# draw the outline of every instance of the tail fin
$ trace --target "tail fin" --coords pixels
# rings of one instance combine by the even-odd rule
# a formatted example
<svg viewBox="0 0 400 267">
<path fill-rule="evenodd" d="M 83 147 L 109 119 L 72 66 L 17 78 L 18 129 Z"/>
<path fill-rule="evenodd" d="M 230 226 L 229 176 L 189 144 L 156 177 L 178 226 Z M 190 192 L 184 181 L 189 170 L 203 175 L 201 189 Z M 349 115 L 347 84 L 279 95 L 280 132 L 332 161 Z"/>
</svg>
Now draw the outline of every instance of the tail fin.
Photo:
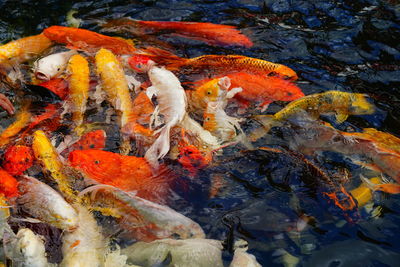
<svg viewBox="0 0 400 267">
<path fill-rule="evenodd" d="M 170 148 L 170 130 L 171 126 L 170 124 L 166 124 L 161 130 L 159 136 L 153 144 L 147 151 L 145 154 L 146 161 L 147 160 L 153 167 L 157 168 L 158 166 L 158 159 L 162 159 L 168 152 Z"/>
</svg>

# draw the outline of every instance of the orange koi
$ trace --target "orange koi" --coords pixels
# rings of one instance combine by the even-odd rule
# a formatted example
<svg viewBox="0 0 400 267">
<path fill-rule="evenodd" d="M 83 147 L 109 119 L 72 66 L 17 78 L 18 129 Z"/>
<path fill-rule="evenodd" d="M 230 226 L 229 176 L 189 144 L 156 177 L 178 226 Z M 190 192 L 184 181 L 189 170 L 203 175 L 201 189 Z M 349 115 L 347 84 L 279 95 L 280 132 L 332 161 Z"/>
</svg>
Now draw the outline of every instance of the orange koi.
<svg viewBox="0 0 400 267">
<path fill-rule="evenodd" d="M 371 190 L 374 191 L 380 191 L 391 194 L 399 194 L 400 192 L 400 184 L 390 183 L 379 183 L 379 179 L 376 183 L 372 179 L 370 180 L 362 176 L 360 176 L 363 183 L 366 186 Z"/>
<path fill-rule="evenodd" d="M 219 45 L 230 46 L 234 45 L 248 47 L 252 47 L 253 43 L 249 38 L 244 35 L 234 26 L 209 23 L 195 22 L 180 22 L 158 21 L 146 21 L 134 20 L 127 18 L 118 19 L 109 21 L 105 24 L 101 26 L 109 31 L 126 31 L 135 35 L 143 35 L 159 33 L 170 33 L 174 35 L 191 39 L 202 41 L 210 45 Z"/>
<path fill-rule="evenodd" d="M 243 108 L 248 108 L 250 104 L 254 104 L 262 108 L 266 107 L 271 103 L 275 101 L 292 101 L 300 98 L 304 96 L 304 94 L 299 87 L 298 87 L 291 81 L 285 80 L 279 77 L 258 75 L 242 72 L 238 73 L 234 73 L 226 75 L 230 81 L 227 90 L 230 91 L 234 88 L 242 88 L 242 91 L 238 92 L 232 97 L 240 103 Z M 195 87 L 195 91 L 190 91 L 196 102 L 201 102 L 201 99 L 207 99 L 210 101 L 216 101 L 219 94 L 220 88 L 218 85 L 219 78 L 215 78 L 211 80 L 206 79 L 194 83 Z M 205 104 L 202 108 L 206 108 Z"/>
<path fill-rule="evenodd" d="M 18 181 L 6 171 L 0 168 L 0 194 L 5 194 L 3 195 L 7 198 L 11 198 L 19 195 L 18 186 Z"/>
<path fill-rule="evenodd" d="M 144 157 L 126 156 L 111 152 L 99 150 L 77 150 L 71 152 L 69 155 L 69 161 L 72 167 L 80 171 L 90 179 L 102 184 L 111 185 L 126 191 L 137 191 L 138 196 L 148 199 L 163 199 L 166 193 L 167 185 L 167 179 L 165 175 L 155 176 L 153 175 L 151 167 Z"/>
<path fill-rule="evenodd" d="M 128 54 L 132 54 L 137 51 L 132 42 L 125 40 L 121 38 L 112 37 L 104 35 L 91 31 L 83 29 L 77 28 L 58 26 L 52 26 L 45 29 L 43 33 L 46 37 L 55 42 L 65 44 L 72 49 L 77 49 L 93 53 L 98 51 L 99 49 L 104 48 L 109 50 L 116 54 L 121 55 Z"/>
<path fill-rule="evenodd" d="M 8 61 L 16 61 L 17 63 L 21 63 L 29 60 L 33 58 L 38 56 L 43 53 L 43 51 L 52 46 L 53 42 L 44 35 L 40 34 L 32 36 L 22 38 L 18 40 L 12 41 L 4 45 L 0 46 L 0 62 L 2 63 Z"/>
<path fill-rule="evenodd" d="M 46 88 L 57 95 L 58 96 L 63 100 L 65 100 L 68 95 L 68 82 L 65 80 L 61 78 L 56 78 L 45 82 L 40 83 L 39 86 L 42 86 Z"/>
<path fill-rule="evenodd" d="M 5 151 L 3 163 L 3 167 L 5 171 L 14 176 L 16 175 L 20 175 L 26 170 L 32 166 L 34 157 L 33 155 L 33 151 L 30 147 L 22 145 L 15 145 L 17 146 L 12 146 L 10 147 Z"/>
<path fill-rule="evenodd" d="M 191 72 L 202 71 L 206 69 L 215 75 L 225 75 L 238 72 L 245 72 L 253 74 L 276 76 L 287 79 L 296 80 L 298 77 L 295 71 L 285 65 L 274 63 L 260 59 L 248 57 L 240 55 L 205 55 L 193 58 L 182 58 L 166 51 L 154 48 L 147 48 L 141 52 L 145 55 L 139 54 L 141 56 L 147 56 L 159 65 L 164 66 L 169 70 L 174 71 L 187 71 Z M 137 60 L 134 55 L 128 62 L 133 69 L 137 69 Z"/>
</svg>

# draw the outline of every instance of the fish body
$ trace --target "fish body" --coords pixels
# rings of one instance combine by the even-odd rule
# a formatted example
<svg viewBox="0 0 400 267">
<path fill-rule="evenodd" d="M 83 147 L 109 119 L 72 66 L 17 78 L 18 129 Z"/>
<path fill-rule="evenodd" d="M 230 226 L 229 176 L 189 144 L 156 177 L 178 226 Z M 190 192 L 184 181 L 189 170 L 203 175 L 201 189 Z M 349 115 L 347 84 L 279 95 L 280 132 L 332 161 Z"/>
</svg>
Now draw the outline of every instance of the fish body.
<svg viewBox="0 0 400 267">
<path fill-rule="evenodd" d="M 43 33 L 47 38 L 55 42 L 65 44 L 71 48 L 82 50 L 89 52 L 96 52 L 102 48 L 107 49 L 118 55 L 131 54 L 135 52 L 136 50 L 133 44 L 121 38 L 112 37 L 100 34 L 87 30 L 78 28 L 58 26 L 52 26 L 45 29 Z"/>
<path fill-rule="evenodd" d="M 14 145 L 16 146 L 12 146 L 7 149 L 4 155 L 3 163 L 3 167 L 9 174 L 14 175 L 20 175 L 26 170 L 32 166 L 33 162 L 33 158 L 34 158 L 32 149 L 30 147 L 22 145 Z"/>
<path fill-rule="evenodd" d="M 0 135 L 0 146 L 4 146 L 5 145 L 9 142 L 11 138 L 15 136 L 24 128 L 28 125 L 31 119 L 31 114 L 29 111 L 29 105 L 24 105 L 21 110 L 17 112 L 15 121 L 4 130 Z"/>
<path fill-rule="evenodd" d="M 277 112 L 274 116 L 277 120 L 284 120 L 305 111 L 314 119 L 318 118 L 322 114 L 336 113 L 336 122 L 341 123 L 345 121 L 349 115 L 361 115 L 372 114 L 375 110 L 374 106 L 367 101 L 366 95 L 362 94 L 337 91 L 328 91 L 326 92 L 317 94 L 309 95 L 294 101 L 285 106 L 281 111 Z"/>
<path fill-rule="evenodd" d="M 9 61 L 16 61 L 17 63 L 21 63 L 31 59 L 37 57 L 54 43 L 42 34 L 36 35 L 27 37 L 12 41 L 4 45 L 0 46 L 0 62 Z"/>
<path fill-rule="evenodd" d="M 150 100 L 155 95 L 157 98 L 157 104 L 156 109 L 152 116 L 154 117 L 152 124 L 159 115 L 162 115 L 164 120 L 165 124 L 162 128 L 158 129 L 155 133 L 161 133 L 151 147 L 146 151 L 145 158 L 154 166 L 158 165 L 157 160 L 163 158 L 168 152 L 170 148 L 170 129 L 179 123 L 183 120 L 186 113 L 187 104 L 187 100 L 185 92 L 176 76 L 171 72 L 163 68 L 156 67 L 154 66 L 149 69 L 148 73 L 152 86 L 146 89 L 146 93 Z"/>
<path fill-rule="evenodd" d="M 116 110 L 121 113 L 121 127 L 125 126 L 128 122 L 130 117 L 132 113 L 132 101 L 129 92 L 128 84 L 125 77 L 124 71 L 120 63 L 112 52 L 106 49 L 100 49 L 96 54 L 95 58 L 96 62 L 97 73 L 100 77 L 103 90 L 107 93 L 108 98 L 111 103 Z"/>
<path fill-rule="evenodd" d="M 39 85 L 44 87 L 51 91 L 61 98 L 63 100 L 65 100 L 67 98 L 68 94 L 68 82 L 65 80 L 61 78 L 56 78 L 40 83 Z"/>
<path fill-rule="evenodd" d="M 46 255 L 45 249 L 44 242 L 41 237 L 34 234 L 30 229 L 26 228 L 20 228 L 16 236 L 17 240 L 16 239 L 16 244 L 14 248 L 15 254 L 13 262 L 13 266 L 24 267 L 51 267 L 47 260 Z"/>
<path fill-rule="evenodd" d="M 236 241 L 234 247 L 235 245 L 234 255 L 229 267 L 262 267 L 257 261 L 254 255 L 249 254 L 247 251 L 247 241 L 242 240 L 238 240 L 239 241 Z"/>
<path fill-rule="evenodd" d="M 35 75 L 37 79 L 48 81 L 53 78 L 59 75 L 66 69 L 67 63 L 71 56 L 77 53 L 76 51 L 72 50 L 70 51 L 62 52 L 49 55 L 34 62 L 33 66 L 33 70 Z"/>
<path fill-rule="evenodd" d="M 32 177 L 25 176 L 20 180 L 18 188 L 21 193 L 16 202 L 28 213 L 38 219 L 51 225 L 63 230 L 70 230 L 75 229 L 78 225 L 78 215 L 72 206 L 66 202 L 62 196 L 48 185 Z"/>
<path fill-rule="evenodd" d="M 215 75 L 225 75 L 238 72 L 245 72 L 260 75 L 275 75 L 287 79 L 296 80 L 298 77 L 295 71 L 284 65 L 267 61 L 265 60 L 238 55 L 205 55 L 189 59 L 185 58 L 181 58 L 174 55 L 164 55 L 166 54 L 157 55 L 158 51 L 154 51 L 154 49 L 147 49 L 146 55 L 153 59 L 158 64 L 164 66 L 171 71 L 190 72 L 188 73 L 207 70 Z"/>
<path fill-rule="evenodd" d="M 15 197 L 19 195 L 18 186 L 18 181 L 6 171 L 0 168 L 0 194 L 4 195 L 6 198 L 10 198 Z"/>
<path fill-rule="evenodd" d="M 87 178 L 101 184 L 111 185 L 126 191 L 137 191 L 138 196 L 148 199 L 162 199 L 166 195 L 167 183 L 167 178 L 162 176 L 154 176 L 151 167 L 144 157 L 126 156 L 111 152 L 95 150 L 78 150 L 70 152 L 69 159 L 70 165 L 85 174 Z"/>
<path fill-rule="evenodd" d="M 150 235 L 151 233 L 152 238 L 146 238 L 146 240 L 152 240 L 177 236 L 182 239 L 195 238 L 204 238 L 205 234 L 200 225 L 185 216 L 166 206 L 158 204 L 123 191 L 111 186 L 99 185 L 90 187 L 81 192 L 85 194 L 89 192 L 92 192 L 91 200 L 95 202 L 102 202 L 107 199 L 114 199 L 111 204 L 107 204 L 108 207 L 114 204 L 116 208 L 120 210 L 119 214 L 123 219 L 121 223 L 125 223 L 125 227 L 130 228 L 132 215 L 137 224 L 138 218 L 141 225 Z M 104 191 L 103 193 L 99 193 L 100 189 Z M 137 225 L 132 227 L 137 229 Z"/>
<path fill-rule="evenodd" d="M 84 118 L 84 114 L 86 109 L 86 105 L 89 94 L 89 85 L 90 81 L 89 74 L 90 76 L 89 64 L 85 58 L 78 54 L 74 55 L 69 59 L 68 64 L 67 72 L 69 73 L 69 99 L 72 107 L 72 119 L 75 125 L 75 131 L 78 136 L 82 135 L 82 130 L 79 128 L 83 122 Z"/>
<path fill-rule="evenodd" d="M 211 45 L 221 45 L 230 46 L 235 45 L 247 47 L 251 47 L 253 45 L 252 41 L 242 34 L 234 26 L 200 22 L 189 22 L 167 21 L 146 21 L 134 20 L 127 18 L 121 18 L 123 19 L 112 20 L 101 26 L 108 31 L 126 31 L 136 35 L 154 34 L 159 32 L 164 33 L 171 33 L 179 36 L 201 41 Z"/>
<path fill-rule="evenodd" d="M 33 135 L 33 139 L 32 148 L 34 152 L 35 158 L 39 161 L 42 166 L 44 171 L 49 173 L 50 177 L 57 183 L 59 189 L 68 200 L 74 201 L 76 197 L 75 198 L 75 193 L 71 187 L 68 177 L 63 173 L 64 166 L 60 159 L 58 154 L 55 148 L 50 141 L 44 132 L 40 130 L 36 130 Z"/>
</svg>

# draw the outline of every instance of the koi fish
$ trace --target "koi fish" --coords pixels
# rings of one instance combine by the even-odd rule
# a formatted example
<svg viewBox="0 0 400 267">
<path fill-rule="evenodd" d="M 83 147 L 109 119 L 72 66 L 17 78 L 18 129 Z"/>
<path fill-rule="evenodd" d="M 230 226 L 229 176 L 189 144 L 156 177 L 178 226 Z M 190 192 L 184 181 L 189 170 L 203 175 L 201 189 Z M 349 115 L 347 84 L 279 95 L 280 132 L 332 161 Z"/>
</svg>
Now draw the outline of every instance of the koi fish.
<svg viewBox="0 0 400 267">
<path fill-rule="evenodd" d="M 46 37 L 55 42 L 60 43 L 66 44 L 68 48 L 82 50 L 88 52 L 96 52 L 102 48 L 107 49 L 118 55 L 133 54 L 136 50 L 132 42 L 119 38 L 107 36 L 93 32 L 88 30 L 77 28 L 58 26 L 52 26 L 45 29 L 43 33 Z"/>
<path fill-rule="evenodd" d="M 292 116 L 304 111 L 308 113 L 312 118 L 317 119 L 322 114 L 336 113 L 336 122 L 341 123 L 347 119 L 349 115 L 365 115 L 374 113 L 375 109 L 373 105 L 367 101 L 367 95 L 356 93 L 350 93 L 338 91 L 327 91 L 327 92 L 310 95 L 304 97 L 294 101 L 285 106 L 281 111 L 277 112 L 274 116 L 276 120 L 285 120 Z"/>
<path fill-rule="evenodd" d="M 228 88 L 224 89 L 230 91 L 234 88 L 242 88 L 242 91 L 236 93 L 233 97 L 236 101 L 240 103 L 243 108 L 248 108 L 250 104 L 254 104 L 260 107 L 262 111 L 266 109 L 271 102 L 278 101 L 292 101 L 303 97 L 304 95 L 300 88 L 295 85 L 292 81 L 285 80 L 279 77 L 255 75 L 249 73 L 242 72 L 238 73 L 227 74 L 225 77 L 229 78 Z M 220 95 L 219 90 L 218 81 L 219 77 L 211 80 L 204 80 L 193 83 L 196 85 L 200 84 L 200 86 L 196 86 L 194 91 L 190 92 L 194 97 L 194 101 L 198 102 L 206 100 L 212 101 L 216 101 L 216 96 Z"/>
<path fill-rule="evenodd" d="M 165 125 L 161 128 L 155 131 L 154 134 L 160 133 L 158 137 L 151 147 L 146 152 L 145 157 L 155 168 L 158 164 L 158 160 L 164 157 L 170 149 L 170 129 L 179 123 L 183 120 L 186 113 L 187 101 L 185 92 L 176 76 L 171 72 L 165 69 L 154 66 L 154 62 L 150 60 L 143 65 L 142 70 L 148 71 L 148 75 L 152 85 L 146 89 L 146 94 L 150 100 L 151 98 L 156 95 L 158 104 L 155 109 L 150 124 L 151 127 L 157 127 L 162 125 L 157 116 L 162 115 Z"/>
<path fill-rule="evenodd" d="M 188 59 L 179 57 L 171 53 L 152 48 L 148 48 L 143 51 L 139 55 L 148 57 L 154 61 L 159 65 L 164 66 L 169 70 L 174 71 L 185 72 L 187 71 L 191 73 L 207 69 L 215 75 L 226 75 L 230 73 L 241 72 L 245 72 L 253 74 L 276 76 L 287 79 L 296 80 L 298 77 L 295 71 L 285 65 L 274 63 L 260 59 L 253 58 L 240 55 L 205 55 Z M 135 55 L 127 61 L 133 69 L 137 68 L 138 63 Z"/>
<path fill-rule="evenodd" d="M 21 175 L 23 172 L 31 167 L 33 163 L 33 152 L 31 148 L 27 146 L 21 145 L 15 145 L 17 146 L 12 146 L 8 148 L 5 152 L 3 161 L 3 165 L 2 165 L 5 171 L 14 176 L 17 175 Z"/>
<path fill-rule="evenodd" d="M 0 194 L 4 195 L 7 199 L 15 197 L 19 195 L 18 186 L 18 181 L 6 171 L 0 168 Z"/>
<path fill-rule="evenodd" d="M 362 207 L 364 206 L 371 201 L 372 197 L 373 197 L 371 188 L 363 181 L 361 185 L 358 187 L 350 191 L 351 195 L 357 200 L 358 207 Z M 378 177 L 374 177 L 370 179 L 369 178 L 369 182 L 375 185 L 380 183 L 380 179 Z"/>
<path fill-rule="evenodd" d="M 54 43 L 50 40 L 43 34 L 31 36 L 23 38 L 18 40 L 12 41 L 4 45 L 0 46 L 0 62 L 2 63 L 8 61 L 16 61 L 17 63 L 21 63 L 29 60 L 40 55 Z"/>
<path fill-rule="evenodd" d="M 67 98 L 68 94 L 68 82 L 65 80 L 61 78 L 55 78 L 41 83 L 38 85 L 46 88 L 60 97 L 60 99 L 64 100 Z"/>
<path fill-rule="evenodd" d="M 6 110 L 9 115 L 13 115 L 15 111 L 15 109 L 13 105 L 9 99 L 8 98 L 8 97 L 3 94 L 0 93 L 0 107 L 1 107 L 5 110 Z"/>
<path fill-rule="evenodd" d="M 189 218 L 175 211 L 167 206 L 161 205 L 147 200 L 108 185 L 97 185 L 84 189 L 79 195 L 84 195 L 91 192 L 92 202 L 103 201 L 112 198 L 114 202 L 118 202 L 117 207 L 116 208 L 121 210 L 125 220 L 129 220 L 131 215 L 133 215 L 136 222 L 139 216 L 141 221 L 147 226 L 147 230 L 153 233 L 155 239 L 168 238 L 173 236 L 177 236 L 182 239 L 195 238 L 205 238 L 204 232 L 200 226 Z M 129 227 L 129 225 L 125 225 L 124 227 Z M 101 193 L 98 191 L 104 191 Z"/>
<path fill-rule="evenodd" d="M 247 47 L 248 48 L 254 45 L 249 38 L 242 34 L 237 30 L 235 26 L 215 24 L 211 23 L 193 22 L 180 22 L 158 21 L 146 21 L 134 20 L 127 18 L 120 18 L 122 19 L 111 20 L 101 26 L 107 31 L 128 32 L 138 36 L 143 35 L 160 33 L 171 33 L 178 36 L 196 40 L 202 41 L 210 45 L 219 45 L 230 46 L 234 45 Z"/>
<path fill-rule="evenodd" d="M 373 128 L 365 128 L 362 133 L 358 133 L 358 132 L 351 133 L 351 135 L 356 136 L 359 138 L 361 138 L 365 139 L 372 140 L 377 143 L 382 147 L 386 148 L 387 149 L 396 151 L 400 154 L 400 138 L 397 137 L 389 133 L 379 131 Z"/>
<path fill-rule="evenodd" d="M 77 53 L 75 50 L 68 51 L 49 55 L 34 62 L 33 67 L 33 71 L 37 79 L 48 81 L 62 73 L 65 70 L 67 63 L 71 56 Z"/>
<path fill-rule="evenodd" d="M 4 130 L 0 135 L 0 146 L 3 146 L 7 144 L 10 140 L 13 137 L 20 133 L 20 131 L 28 125 L 31 119 L 31 114 L 29 111 L 29 106 L 28 104 L 24 104 L 21 109 L 16 115 L 16 117 L 15 121 Z"/>
<path fill-rule="evenodd" d="M 68 62 L 67 72 L 69 73 L 69 95 L 71 104 L 72 114 L 72 119 L 74 123 L 75 127 L 75 131 L 78 136 L 82 135 L 82 130 L 80 127 L 83 122 L 84 118 L 84 114 L 86 109 L 86 105 L 89 93 L 90 74 L 89 65 L 86 59 L 82 55 L 77 54 L 72 56 Z"/>
<path fill-rule="evenodd" d="M 151 167 L 144 157 L 126 156 L 111 152 L 98 150 L 77 150 L 71 152 L 69 155 L 69 162 L 72 167 L 82 172 L 88 179 L 101 184 L 111 185 L 126 191 L 137 191 L 138 196 L 148 199 L 161 199 L 166 195 L 166 191 L 168 187 L 168 180 L 166 176 L 154 176 Z"/>
<path fill-rule="evenodd" d="M 102 48 L 97 52 L 95 57 L 96 63 L 97 73 L 101 80 L 102 89 L 106 92 L 109 100 L 113 106 L 120 114 L 120 128 L 122 129 L 128 123 L 130 118 L 133 116 L 132 113 L 133 108 L 128 86 L 125 76 L 123 68 L 120 63 L 112 52 L 106 49 Z M 129 152 L 130 148 L 129 140 L 124 140 L 121 148 L 124 152 L 124 154 Z"/>
<path fill-rule="evenodd" d="M 50 266 L 47 260 L 44 242 L 44 238 L 37 235 L 27 228 L 20 228 L 17 233 L 16 238 L 16 242 L 15 246 L 13 250 L 14 252 L 12 257 L 13 258 L 13 263 L 17 266 L 26 266 L 39 267 Z"/>
<path fill-rule="evenodd" d="M 51 143 L 51 142 L 43 131 L 38 130 L 34 132 L 33 137 L 32 148 L 34 152 L 35 158 L 39 161 L 42 166 L 44 171 L 49 173 L 49 175 L 57 184 L 60 191 L 61 191 L 68 201 L 74 202 L 76 195 L 74 191 L 71 187 L 69 179 L 63 172 L 64 166 L 60 159 L 58 154 L 55 148 Z"/>
</svg>

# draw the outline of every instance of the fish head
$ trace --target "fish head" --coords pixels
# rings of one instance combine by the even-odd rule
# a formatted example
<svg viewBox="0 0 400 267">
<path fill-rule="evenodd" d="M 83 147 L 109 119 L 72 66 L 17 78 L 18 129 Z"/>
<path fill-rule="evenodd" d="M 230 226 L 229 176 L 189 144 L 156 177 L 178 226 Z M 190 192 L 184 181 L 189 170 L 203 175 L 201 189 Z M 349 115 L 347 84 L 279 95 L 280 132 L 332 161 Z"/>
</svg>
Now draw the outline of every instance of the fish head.
<svg viewBox="0 0 400 267">
<path fill-rule="evenodd" d="M 355 115 L 364 115 L 371 114 L 375 112 L 375 106 L 368 101 L 368 96 L 364 94 L 356 93 L 354 93 L 350 95 L 350 99 L 351 103 L 349 107 L 349 113 Z"/>
<path fill-rule="evenodd" d="M 190 171 L 191 172 L 195 172 L 197 169 L 202 168 L 208 165 L 209 161 L 205 156 L 196 146 L 192 145 L 185 145 L 187 146 L 179 147 L 179 149 L 178 162 L 186 169 Z"/>
<path fill-rule="evenodd" d="M 53 54 L 40 59 L 34 62 L 33 70 L 35 75 L 38 79 L 47 81 L 61 73 L 65 68 L 67 63 L 67 59 L 71 56 L 71 52 L 63 52 L 61 53 Z"/>
<path fill-rule="evenodd" d="M 220 79 L 214 79 L 212 80 L 207 82 L 201 86 L 196 89 L 194 93 L 200 101 L 202 101 L 205 103 L 212 101 L 216 101 L 218 98 L 221 92 L 219 83 Z"/>
<path fill-rule="evenodd" d="M 131 68 L 137 72 L 145 72 L 149 71 L 150 68 L 155 65 L 155 62 L 145 55 L 134 55 L 128 59 L 128 63 Z"/>
<path fill-rule="evenodd" d="M 12 175 L 20 175 L 26 170 L 32 166 L 33 162 L 33 152 L 31 148 L 26 146 L 20 145 L 15 145 L 17 146 L 12 146 L 8 148 L 4 155 L 3 167 L 6 171 Z"/>
<path fill-rule="evenodd" d="M 81 171 L 92 179 L 96 180 L 96 178 L 103 179 L 103 177 L 110 179 L 117 173 L 120 173 L 121 167 L 120 155 L 105 151 L 92 149 L 87 150 L 75 150 L 70 153 L 68 158 L 69 162 L 72 167 Z"/>
<path fill-rule="evenodd" d="M 214 113 L 211 113 L 205 112 L 203 116 L 204 121 L 203 122 L 203 128 L 208 131 L 213 132 L 217 129 L 217 124 L 216 117 Z"/>
</svg>

